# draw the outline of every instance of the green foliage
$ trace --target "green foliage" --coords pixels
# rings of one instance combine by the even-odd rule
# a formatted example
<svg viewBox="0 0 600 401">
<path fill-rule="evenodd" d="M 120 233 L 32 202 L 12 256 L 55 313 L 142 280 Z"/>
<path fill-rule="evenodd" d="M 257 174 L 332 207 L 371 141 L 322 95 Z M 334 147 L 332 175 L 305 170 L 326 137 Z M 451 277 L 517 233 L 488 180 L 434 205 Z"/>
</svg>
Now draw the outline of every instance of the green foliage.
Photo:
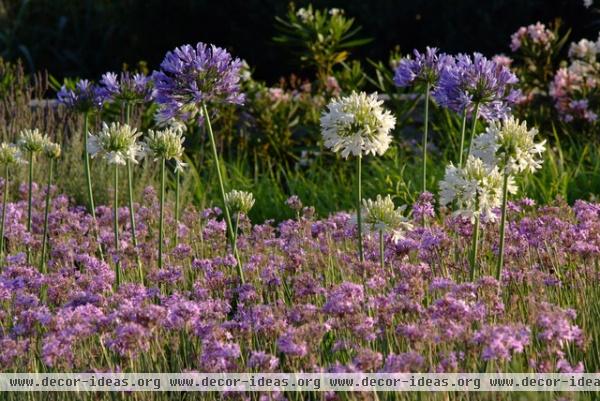
<svg viewBox="0 0 600 401">
<path fill-rule="evenodd" d="M 326 86 L 327 78 L 332 76 L 334 67 L 348 59 L 351 49 L 369 43 L 372 39 L 360 38 L 355 38 L 360 31 L 361 27 L 354 27 L 354 18 L 345 17 L 343 10 L 335 8 L 318 10 L 313 8 L 311 4 L 304 8 L 296 9 L 295 3 L 290 3 L 289 10 L 286 18 L 276 17 L 276 27 L 281 34 L 273 38 L 275 42 L 282 44 L 295 50 L 299 58 L 304 64 L 313 68 L 317 71 L 317 76 L 322 87 Z"/>
</svg>

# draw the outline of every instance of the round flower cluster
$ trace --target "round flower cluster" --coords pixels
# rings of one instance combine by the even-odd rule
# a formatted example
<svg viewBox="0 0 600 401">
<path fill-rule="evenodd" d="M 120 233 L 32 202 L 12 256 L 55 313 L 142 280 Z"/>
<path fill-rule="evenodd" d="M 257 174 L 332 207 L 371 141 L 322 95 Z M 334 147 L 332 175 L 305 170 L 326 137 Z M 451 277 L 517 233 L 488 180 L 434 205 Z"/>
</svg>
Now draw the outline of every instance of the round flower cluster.
<svg viewBox="0 0 600 401">
<path fill-rule="evenodd" d="M 122 124 L 117 122 L 114 122 L 109 125 L 104 122 L 101 131 L 94 135 L 89 134 L 87 150 L 92 157 L 99 156 L 103 158 L 110 164 L 124 165 L 129 161 L 137 164 L 137 158 L 143 155 L 142 148 L 137 140 L 141 136 L 141 132 L 137 132 L 136 128 L 133 128 L 126 124 Z"/>
<path fill-rule="evenodd" d="M 485 132 L 475 138 L 473 144 L 473 155 L 481 159 L 489 165 L 494 165 L 498 164 L 501 170 L 505 169 L 506 173 L 510 174 L 521 173 L 533 173 L 540 168 L 543 161 L 540 156 L 545 150 L 545 139 L 541 142 L 534 142 L 535 137 L 539 131 L 535 128 L 528 130 L 526 121 L 518 122 L 520 121 L 511 116 L 510 118 L 499 121 L 492 122 L 488 127 Z"/>
<path fill-rule="evenodd" d="M 105 92 L 87 80 L 79 80 L 73 89 L 68 88 L 65 84 L 57 94 L 58 102 L 75 111 L 83 113 L 87 113 L 101 108 L 105 100 Z"/>
<path fill-rule="evenodd" d="M 453 63 L 453 58 L 443 53 L 438 55 L 438 49 L 427 47 L 424 54 L 415 49 L 414 52 L 414 58 L 406 57 L 401 60 L 396 68 L 394 78 L 394 82 L 397 86 L 402 87 L 410 86 L 414 83 L 428 84 L 433 86 L 437 84 L 441 70 L 448 65 Z"/>
<path fill-rule="evenodd" d="M 498 218 L 493 210 L 501 206 L 502 199 L 503 177 L 497 166 L 491 166 L 485 163 L 480 159 L 470 155 L 464 167 L 460 168 L 451 164 L 446 167 L 444 179 L 440 183 L 440 204 L 445 205 L 457 204 L 455 214 L 469 219 L 473 222 L 477 219 L 493 222 Z M 512 194 L 516 193 L 516 186 L 511 176 L 508 183 L 508 192 Z"/>
<path fill-rule="evenodd" d="M 375 200 L 363 200 L 363 220 L 369 229 L 375 232 L 392 232 L 395 239 L 401 238 L 404 232 L 412 229 L 412 225 L 404 215 L 406 209 L 406 205 L 396 208 L 389 194 L 385 198 L 378 194 Z"/>
<path fill-rule="evenodd" d="M 56 159 L 60 158 L 61 154 L 61 147 L 59 144 L 51 142 L 47 142 L 44 147 L 43 152 L 46 157 L 50 159 Z"/>
<path fill-rule="evenodd" d="M 554 32 L 546 28 L 544 24 L 539 22 L 525 27 L 520 27 L 511 37 L 511 43 L 510 47 L 513 52 L 515 52 L 521 48 L 526 46 L 537 47 L 547 50 L 551 47 L 556 37 Z"/>
<path fill-rule="evenodd" d="M 42 152 L 49 141 L 48 135 L 42 135 L 38 129 L 24 129 L 20 134 L 17 144 L 23 153 L 30 153 L 34 154 Z"/>
<path fill-rule="evenodd" d="M 100 82 L 101 86 L 99 89 L 106 99 L 113 101 L 132 102 L 143 102 L 151 100 L 152 96 L 152 80 L 148 77 L 140 73 L 132 74 L 128 72 L 122 72 L 118 75 L 112 72 L 107 72 L 102 77 Z"/>
<path fill-rule="evenodd" d="M 238 213 L 247 214 L 253 206 L 255 202 L 255 200 L 252 193 L 244 191 L 233 190 L 225 195 L 225 202 L 228 208 L 234 213 Z"/>
<path fill-rule="evenodd" d="M 434 91 L 433 95 L 438 104 L 460 114 L 464 112 L 473 113 L 476 106 L 478 107 L 478 115 L 489 121 L 507 117 L 513 104 L 519 99 L 520 93 L 515 87 L 518 82 L 517 77 L 506 67 L 488 59 L 479 53 L 474 53 L 472 57 L 461 53 L 455 57 L 455 62 L 447 64 L 446 68 L 442 69 L 438 86 Z"/>
<path fill-rule="evenodd" d="M 224 49 L 214 46 L 210 46 L 200 42 L 195 46 L 185 45 L 167 53 L 160 66 L 160 70 L 153 73 L 152 78 L 155 87 L 154 97 L 159 106 L 159 111 L 157 117 L 159 121 L 164 121 L 174 118 L 187 121 L 202 113 L 200 108 L 208 103 L 220 103 L 243 104 L 244 96 L 240 91 L 240 73 L 242 66 L 241 60 L 234 58 Z"/>
<path fill-rule="evenodd" d="M 364 92 L 357 93 L 353 92 L 350 96 L 334 99 L 330 102 L 327 111 L 323 113 L 320 120 L 325 146 L 336 152 L 341 152 L 342 157 L 346 158 L 350 155 L 359 156 L 370 154 L 381 155 L 387 150 L 392 139 L 390 133 L 395 125 L 396 119 L 391 113 L 383 108 L 383 101 L 379 100 L 376 93 L 368 95 Z"/>
<path fill-rule="evenodd" d="M 6 166 L 14 164 L 22 163 L 21 153 L 18 147 L 13 144 L 2 143 L 0 146 L 0 164 Z"/>
<path fill-rule="evenodd" d="M 160 130 L 149 130 L 144 140 L 144 148 L 146 154 L 154 158 L 155 161 L 162 159 L 175 161 L 176 166 L 174 171 L 182 171 L 186 164 L 182 162 L 184 151 L 184 140 L 183 131 L 173 126 Z"/>
</svg>

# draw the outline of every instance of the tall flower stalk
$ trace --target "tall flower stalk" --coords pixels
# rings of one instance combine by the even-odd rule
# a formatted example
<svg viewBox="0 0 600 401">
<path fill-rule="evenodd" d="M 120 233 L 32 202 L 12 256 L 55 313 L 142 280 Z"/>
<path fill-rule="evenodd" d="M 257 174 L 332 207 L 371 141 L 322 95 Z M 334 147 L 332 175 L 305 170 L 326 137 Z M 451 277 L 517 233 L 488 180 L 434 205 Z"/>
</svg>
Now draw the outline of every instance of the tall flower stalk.
<svg viewBox="0 0 600 401">
<path fill-rule="evenodd" d="M 106 93 L 100 88 L 87 80 L 79 80 L 73 88 L 63 85 L 61 89 L 57 94 L 57 98 L 58 102 L 66 107 L 70 110 L 83 115 L 83 157 L 84 161 L 83 166 L 87 192 L 88 202 L 88 207 L 91 214 L 98 243 L 98 248 L 101 258 L 104 259 L 104 257 L 101 243 L 98 238 L 96 212 L 91 177 L 91 170 L 88 150 L 89 120 L 92 113 L 101 109 L 106 99 Z"/>
<path fill-rule="evenodd" d="M 461 135 L 459 153 L 459 157 L 458 166 L 463 166 L 463 157 L 465 142 L 465 138 L 467 122 L 467 110 L 465 109 L 462 114 Z"/>
<path fill-rule="evenodd" d="M 429 106 L 430 92 L 431 84 L 427 83 L 425 91 L 425 101 L 424 122 L 423 144 L 422 145 L 423 149 L 422 164 L 422 179 L 423 183 L 422 192 L 427 192 L 427 150 L 428 138 L 429 116 Z"/>
<path fill-rule="evenodd" d="M 158 254 L 158 268 L 161 269 L 163 268 L 163 257 L 164 235 L 164 211 L 165 189 L 165 170 L 166 160 L 163 156 L 160 160 L 161 165 L 160 170 L 160 180 L 161 184 L 160 188 L 160 199 L 159 222 L 159 231 Z"/>
<path fill-rule="evenodd" d="M 463 167 L 457 167 L 452 164 L 447 166 L 444 178 L 440 183 L 440 204 L 445 205 L 453 205 L 456 209 L 453 214 L 458 217 L 469 219 L 473 226 L 472 243 L 469 260 L 470 264 L 470 276 L 471 280 L 475 279 L 480 229 L 482 223 L 496 221 L 495 209 L 501 205 L 502 195 L 503 177 L 497 166 L 487 164 L 481 159 L 470 155 Z M 507 191 L 516 192 L 516 187 L 512 179 L 507 182 Z"/>
<path fill-rule="evenodd" d="M 351 155 L 356 156 L 357 192 L 356 202 L 358 251 L 360 263 L 364 261 L 362 233 L 361 205 L 362 197 L 362 157 L 369 154 L 378 155 L 383 155 L 388 148 L 391 141 L 390 132 L 395 125 L 396 119 L 390 112 L 384 109 L 382 100 L 379 100 L 376 93 L 369 95 L 363 92 L 359 93 L 354 92 L 346 97 L 334 99 L 328 104 L 328 110 L 322 114 L 320 121 L 325 146 L 345 158 Z"/>
<path fill-rule="evenodd" d="M 125 165 L 129 162 L 137 164 L 137 158 L 141 156 L 142 152 L 138 139 L 141 134 L 135 129 L 126 124 L 114 123 L 108 125 L 104 123 L 102 129 L 96 134 L 89 137 L 87 150 L 91 157 L 101 156 L 109 165 L 114 165 L 113 181 L 114 191 L 113 217 L 114 223 L 113 227 L 114 231 L 114 258 L 116 279 L 115 284 L 118 289 L 121 282 L 121 273 L 119 255 L 119 247 L 118 196 L 119 192 L 118 183 L 119 172 L 118 169 L 120 165 Z M 141 264 L 137 267 L 141 270 Z"/>
<path fill-rule="evenodd" d="M 163 268 L 164 227 L 164 206 L 166 178 L 166 161 L 173 161 L 175 164 L 175 171 L 178 172 L 182 170 L 185 165 L 182 161 L 184 150 L 183 144 L 184 140 L 183 133 L 181 130 L 171 127 L 160 130 L 149 130 L 144 140 L 144 152 L 146 156 L 153 158 L 154 161 L 160 162 L 160 180 L 161 184 L 160 197 L 159 234 L 158 253 L 158 267 Z"/>
<path fill-rule="evenodd" d="M 501 212 L 499 250 L 495 275 L 497 279 L 501 278 L 504 261 L 504 254 L 508 196 L 511 192 L 511 182 L 514 175 L 533 173 L 540 168 L 543 161 L 541 156 L 545 149 L 545 141 L 535 143 L 534 139 L 538 132 L 535 128 L 528 130 L 526 121 L 520 122 L 512 116 L 499 122 L 492 122 L 484 133 L 475 138 L 473 145 L 473 153 L 490 165 L 497 165 L 503 176 Z"/>
<path fill-rule="evenodd" d="M 139 255 L 135 215 L 134 204 L 133 181 L 133 164 L 130 159 L 127 159 L 126 164 L 128 187 L 128 200 L 130 223 L 132 241 L 134 248 L 141 282 L 143 283 L 143 270 Z M 131 106 L 132 108 L 131 102 L 125 102 L 125 124 L 130 125 Z"/>
<path fill-rule="evenodd" d="M 48 222 L 51 200 L 51 189 L 53 178 L 53 172 L 55 163 L 58 158 L 60 158 L 61 152 L 61 147 L 55 143 L 47 143 L 44 149 L 44 154 L 48 160 L 48 173 L 46 191 L 43 232 L 42 243 L 42 256 L 41 254 L 39 269 L 41 273 L 47 273 L 46 266 L 46 260 L 48 245 Z"/>
<path fill-rule="evenodd" d="M 504 173 L 502 197 L 501 215 L 500 230 L 499 249 L 498 260 L 497 262 L 495 276 L 497 280 L 500 280 L 501 278 L 502 269 L 504 264 L 504 251 L 505 243 L 506 223 L 508 195 L 508 188 L 509 174 L 505 171 Z"/>
<path fill-rule="evenodd" d="M 121 282 L 120 258 L 119 253 L 119 203 L 118 199 L 119 187 L 119 165 L 115 163 L 114 168 L 114 175 L 113 188 L 114 192 L 113 211 L 113 218 L 114 226 L 113 224 L 114 240 L 115 264 L 115 282 L 117 289 Z"/>
<path fill-rule="evenodd" d="M 413 85 L 420 87 L 425 99 L 424 109 L 423 146 L 422 169 L 422 192 L 427 192 L 427 152 L 429 121 L 429 106 L 431 93 L 437 86 L 441 71 L 448 66 L 452 65 L 454 61 L 452 57 L 445 54 L 439 54 L 437 48 L 431 48 L 427 47 L 424 53 L 414 50 L 414 57 L 406 57 L 401 60 L 396 68 L 394 78 L 394 83 L 400 87 L 407 87 Z"/>
<path fill-rule="evenodd" d="M 506 67 L 493 60 L 489 59 L 478 53 L 472 55 L 460 54 L 454 57 L 452 63 L 447 63 L 445 68 L 441 70 L 438 84 L 432 94 L 437 103 L 441 106 L 460 114 L 463 118 L 458 165 L 463 166 L 469 156 L 476 127 L 477 119 L 482 118 L 489 122 L 506 117 L 510 114 L 511 107 L 518 100 L 520 93 L 516 88 L 519 79 Z M 471 136 L 466 154 L 464 152 L 464 147 L 467 116 L 472 118 Z"/>
<path fill-rule="evenodd" d="M 234 58 L 225 50 L 216 46 L 198 43 L 194 46 L 186 45 L 177 48 L 167 53 L 160 66 L 160 70 L 153 73 L 152 77 L 155 88 L 154 95 L 159 107 L 157 119 L 160 123 L 175 120 L 185 122 L 195 118 L 201 124 L 205 124 L 208 132 L 215 164 L 227 227 L 228 237 L 237 261 L 237 268 L 240 281 L 244 283 L 243 269 L 237 250 L 234 245 L 234 235 L 230 212 L 225 202 L 225 188 L 221 171 L 219 159 L 207 105 L 216 104 L 243 104 L 245 98 L 240 89 L 240 73 L 243 65 L 240 59 Z"/>
<path fill-rule="evenodd" d="M 28 202 L 27 225 L 27 230 L 31 235 L 32 229 L 32 204 L 33 182 L 34 163 L 36 155 L 43 151 L 45 146 L 49 141 L 47 136 L 40 133 L 38 129 L 31 130 L 27 129 L 20 133 L 18 144 L 22 153 L 27 155 L 29 167 L 28 178 Z M 28 245 L 27 252 L 27 259 L 29 263 L 31 260 L 31 250 Z"/>
<path fill-rule="evenodd" d="M 181 179 L 180 174 L 180 169 L 175 172 L 175 224 L 174 237 L 176 241 L 178 236 L 180 216 L 180 183 Z"/>
<path fill-rule="evenodd" d="M 2 214 L 0 218 L 0 256 L 4 256 L 5 252 L 5 234 L 6 210 L 8 202 L 10 183 L 10 168 L 17 164 L 22 163 L 21 153 L 18 147 L 12 144 L 2 143 L 0 146 L 0 165 L 3 169 L 4 188 L 2 202 Z"/>
<path fill-rule="evenodd" d="M 106 100 L 117 103 L 123 106 L 125 111 L 125 124 L 130 126 L 131 112 L 135 104 L 149 102 L 152 98 L 152 80 L 143 74 L 139 73 L 132 74 L 126 71 L 119 74 L 111 72 L 104 73 L 100 82 L 100 86 L 99 90 Z M 136 259 L 139 269 L 141 270 L 141 262 L 138 253 L 138 245 L 135 216 L 133 186 L 133 168 L 131 160 L 127 160 L 126 165 L 128 185 L 128 197 L 131 235 L 133 245 L 136 251 Z"/>
<path fill-rule="evenodd" d="M 212 128 L 208 111 L 205 105 L 203 105 L 203 109 L 205 122 L 209 136 L 218 179 L 219 183 L 219 187 L 223 205 L 224 213 L 232 249 L 235 258 L 237 262 L 238 275 L 242 284 L 245 282 L 241 260 L 237 248 L 235 238 L 235 234 L 232 223 L 229 207 L 227 206 L 225 189 L 220 165 L 220 161 Z"/>
<path fill-rule="evenodd" d="M 83 141 L 84 151 L 84 172 L 86 183 L 87 192 L 90 211 L 95 224 L 96 218 L 95 204 L 92 185 L 91 176 L 90 156 L 87 150 L 88 148 L 89 122 L 89 113 L 85 112 L 83 115 L 83 135 L 84 143 Z"/>
<path fill-rule="evenodd" d="M 364 262 L 363 240 L 362 231 L 361 200 L 362 202 L 362 155 L 358 155 L 356 158 L 357 170 L 356 174 L 357 174 L 356 202 L 357 224 L 357 235 L 359 258 L 360 262 Z"/>
<path fill-rule="evenodd" d="M 472 236 L 472 241 L 470 259 L 470 280 L 472 283 L 475 279 L 475 275 L 477 263 L 478 248 L 479 244 L 480 223 L 480 219 L 477 215 L 474 219 Z"/>
<path fill-rule="evenodd" d="M 474 106 L 472 125 L 471 129 L 469 142 L 468 149 L 468 150 L 466 154 L 467 159 L 471 153 L 471 151 L 475 134 L 477 128 L 477 124 L 479 115 L 479 104 L 477 101 Z"/>
</svg>

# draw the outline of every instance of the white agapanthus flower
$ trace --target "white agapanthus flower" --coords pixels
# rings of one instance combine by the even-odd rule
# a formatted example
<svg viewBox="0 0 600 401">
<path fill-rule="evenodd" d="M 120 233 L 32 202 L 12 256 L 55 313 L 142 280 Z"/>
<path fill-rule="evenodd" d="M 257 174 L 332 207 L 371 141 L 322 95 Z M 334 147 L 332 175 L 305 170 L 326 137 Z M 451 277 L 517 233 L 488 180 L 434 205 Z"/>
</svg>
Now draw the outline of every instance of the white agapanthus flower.
<svg viewBox="0 0 600 401">
<path fill-rule="evenodd" d="M 585 8 L 590 8 L 593 4 L 593 0 L 583 0 L 583 4 Z"/>
<path fill-rule="evenodd" d="M 48 135 L 42 135 L 38 129 L 26 129 L 21 131 L 17 143 L 17 145 L 23 153 L 37 153 L 41 152 L 49 141 Z"/>
<path fill-rule="evenodd" d="M 464 167 L 456 167 L 452 163 L 446 167 L 444 179 L 440 183 L 440 204 L 445 205 L 455 204 L 457 208 L 454 214 L 467 218 L 474 222 L 476 218 L 492 222 L 496 220 L 496 216 L 493 210 L 501 206 L 503 185 L 503 177 L 497 166 L 490 166 L 481 159 L 470 155 Z M 516 186 L 512 177 L 509 177 L 508 186 L 508 192 L 512 194 L 516 193 Z"/>
<path fill-rule="evenodd" d="M 182 171 L 186 165 L 182 160 L 184 152 L 184 128 L 173 123 L 171 126 L 161 130 L 149 130 L 144 141 L 144 145 L 145 153 L 156 161 L 163 159 L 167 160 L 171 160 L 175 162 L 175 171 Z"/>
<path fill-rule="evenodd" d="M 511 117 L 500 122 L 492 122 L 485 131 L 474 139 L 472 152 L 474 156 L 480 158 L 488 165 L 498 165 L 500 169 L 504 169 L 509 174 L 528 173 L 532 173 L 541 167 L 543 160 L 541 156 L 545 149 L 545 140 L 538 142 L 533 142 L 538 132 L 536 128 L 528 130 L 526 121 L 521 122 L 513 117 Z"/>
<path fill-rule="evenodd" d="M 23 161 L 21 154 L 21 152 L 17 146 L 13 144 L 1 143 L 0 146 L 0 165 L 4 166 L 22 163 Z"/>
<path fill-rule="evenodd" d="M 43 150 L 45 156 L 50 159 L 56 159 L 60 158 L 61 154 L 61 147 L 59 144 L 52 142 L 47 142 Z"/>
<path fill-rule="evenodd" d="M 367 199 L 363 199 L 362 216 L 364 223 L 369 230 L 375 232 L 388 232 L 393 234 L 393 240 L 401 239 L 406 231 L 412 229 L 412 225 L 407 217 L 404 216 L 406 205 L 396 208 L 390 196 L 383 197 L 378 194 L 375 200 Z"/>
<path fill-rule="evenodd" d="M 141 135 L 136 129 L 126 124 L 115 122 L 109 124 L 103 123 L 101 131 L 94 135 L 90 133 L 88 139 L 87 152 L 93 157 L 99 156 L 106 160 L 109 164 L 125 165 L 129 161 L 137 164 L 137 159 L 143 155 L 142 147 L 138 140 Z"/>
<path fill-rule="evenodd" d="M 383 108 L 383 101 L 379 100 L 376 93 L 369 95 L 363 92 L 358 93 L 354 92 L 349 96 L 335 99 L 330 102 L 327 111 L 323 113 L 320 120 L 325 146 L 336 152 L 341 152 L 342 157 L 347 158 L 351 153 L 354 157 L 368 154 L 381 155 L 388 149 L 391 139 L 390 131 L 394 128 L 396 120 L 392 114 Z"/>
<path fill-rule="evenodd" d="M 234 213 L 240 213 L 247 214 L 253 206 L 255 202 L 255 200 L 252 193 L 243 191 L 233 190 L 225 195 L 225 202 L 228 208 Z"/>
</svg>

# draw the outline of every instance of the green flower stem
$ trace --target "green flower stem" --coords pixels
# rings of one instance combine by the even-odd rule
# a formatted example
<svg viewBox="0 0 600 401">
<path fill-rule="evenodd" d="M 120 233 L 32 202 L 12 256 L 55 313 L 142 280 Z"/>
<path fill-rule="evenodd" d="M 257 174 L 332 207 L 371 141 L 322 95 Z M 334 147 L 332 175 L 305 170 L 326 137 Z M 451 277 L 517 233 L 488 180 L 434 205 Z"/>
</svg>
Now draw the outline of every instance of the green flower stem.
<svg viewBox="0 0 600 401">
<path fill-rule="evenodd" d="M 465 109 L 463 113 L 461 132 L 461 137 L 459 153 L 459 167 L 463 167 L 463 154 L 464 150 L 465 134 L 466 130 L 467 114 L 467 110 Z"/>
<path fill-rule="evenodd" d="M 130 221 L 132 240 L 136 255 L 136 261 L 138 266 L 139 278 L 141 283 L 145 282 L 144 281 L 144 276 L 143 269 L 138 252 L 138 244 L 136 230 L 136 226 L 134 206 L 133 183 L 133 167 L 131 162 L 128 158 L 127 163 L 128 185 L 129 211 Z M 132 106 L 130 102 L 125 102 L 125 122 L 128 126 L 130 122 Z"/>
<path fill-rule="evenodd" d="M 506 214 L 508 194 L 508 185 L 509 175 L 505 170 L 504 175 L 502 208 L 500 228 L 500 236 L 499 253 L 496 272 L 496 279 L 500 281 L 503 267 L 504 258 L 505 236 Z"/>
<path fill-rule="evenodd" d="M 128 185 L 129 211 L 132 241 L 135 251 L 139 274 L 140 282 L 144 282 L 144 276 L 141 262 L 139 257 L 138 250 L 138 244 L 136 230 L 136 224 L 134 207 L 133 190 L 133 167 L 131 162 L 128 158 L 127 163 Z"/>
<path fill-rule="evenodd" d="M 236 244 L 236 248 L 237 246 L 238 230 L 239 226 L 240 212 L 237 212 L 235 216 L 234 235 L 234 241 Z"/>
<path fill-rule="evenodd" d="M 130 121 L 132 108 L 131 102 L 127 101 L 126 103 L 125 101 L 125 123 L 128 125 L 130 125 Z"/>
<path fill-rule="evenodd" d="M 46 273 L 46 258 L 48 243 L 48 221 L 50 205 L 51 194 L 50 194 L 53 177 L 54 160 L 49 158 L 49 165 L 47 185 L 44 218 L 44 222 L 42 242 L 42 252 L 39 271 L 44 274 Z"/>
<path fill-rule="evenodd" d="M 385 268 L 385 249 L 384 238 L 384 234 L 383 230 L 379 230 L 379 236 L 380 258 L 380 262 L 382 270 Z"/>
<path fill-rule="evenodd" d="M 472 126 L 471 128 L 470 139 L 468 147 L 468 150 L 465 161 L 469 156 L 471 152 L 473 140 L 475 134 L 477 123 L 479 112 L 479 103 L 477 102 L 476 101 L 474 109 Z"/>
<path fill-rule="evenodd" d="M 95 223 L 96 219 L 95 206 L 94 202 L 92 185 L 91 181 L 90 164 L 90 159 L 89 154 L 87 150 L 88 146 L 88 138 L 89 114 L 85 112 L 84 117 L 83 135 L 84 141 L 83 145 L 84 147 L 84 171 L 87 187 L 89 207 L 93 218 Z"/>
<path fill-rule="evenodd" d="M 6 207 L 8 202 L 9 188 L 9 168 L 8 164 L 5 164 L 4 177 L 4 189 L 2 209 L 2 213 L 0 225 L 0 255 L 4 255 L 5 249 L 4 250 L 5 243 L 5 239 L 4 235 L 6 214 Z"/>
<path fill-rule="evenodd" d="M 477 217 L 473 226 L 472 242 L 472 246 L 470 262 L 470 282 L 474 281 L 475 277 L 475 272 L 477 260 L 478 247 L 479 241 L 480 222 L 479 217 Z"/>
<path fill-rule="evenodd" d="M 28 210 L 27 227 L 27 231 L 31 234 L 32 222 L 32 191 L 33 179 L 34 157 L 33 152 L 29 152 L 29 176 L 28 199 Z M 29 246 L 27 248 L 27 260 L 29 264 L 31 260 L 31 250 Z"/>
<path fill-rule="evenodd" d="M 115 164 L 114 173 L 114 203 L 113 207 L 114 225 L 114 236 L 115 256 L 116 260 L 115 267 L 115 280 L 116 288 L 120 287 L 121 277 L 119 255 L 119 222 L 118 217 L 119 213 L 118 192 L 118 166 L 119 165 Z"/>
<path fill-rule="evenodd" d="M 102 246 L 98 238 L 97 227 L 97 223 L 91 178 L 90 159 L 89 154 L 87 150 L 88 144 L 89 114 L 89 113 L 84 113 L 83 136 L 84 169 L 84 173 L 86 181 L 87 190 L 88 196 L 88 202 L 89 208 L 91 213 L 97 240 L 99 245 L 99 250 L 101 259 L 104 260 Z"/>
<path fill-rule="evenodd" d="M 423 142 L 423 159 L 422 163 L 423 185 L 423 192 L 426 192 L 427 176 L 427 147 L 428 135 L 429 105 L 430 89 L 430 85 L 431 84 L 427 83 L 425 93 L 425 106 Z"/>
<path fill-rule="evenodd" d="M 158 252 L 159 252 L 158 259 L 158 266 L 160 270 L 163 265 L 163 258 L 162 256 L 163 252 L 164 230 L 163 224 L 164 216 L 164 209 L 165 187 L 165 165 L 166 161 L 164 157 L 161 160 L 161 165 L 160 178 L 161 182 L 160 203 L 159 231 L 159 241 Z"/>
<path fill-rule="evenodd" d="M 181 170 L 177 169 L 176 173 L 175 198 L 175 233 L 174 231 L 175 242 L 177 241 L 178 235 L 178 230 L 180 218 L 180 171 Z"/>
<path fill-rule="evenodd" d="M 364 262 L 363 244 L 362 237 L 362 218 L 361 213 L 362 191 L 362 167 L 361 165 L 362 157 L 360 154 L 357 158 L 357 204 L 356 202 L 357 222 L 358 242 L 359 258 L 360 262 Z"/>
<path fill-rule="evenodd" d="M 231 217 L 228 207 L 225 200 L 225 190 L 221 172 L 219 159 L 209 114 L 205 104 L 202 105 L 205 122 L 209 135 L 218 178 L 223 206 L 232 249 L 237 262 L 238 275 L 242 284 L 245 283 L 241 261 L 237 250 Z"/>
</svg>

